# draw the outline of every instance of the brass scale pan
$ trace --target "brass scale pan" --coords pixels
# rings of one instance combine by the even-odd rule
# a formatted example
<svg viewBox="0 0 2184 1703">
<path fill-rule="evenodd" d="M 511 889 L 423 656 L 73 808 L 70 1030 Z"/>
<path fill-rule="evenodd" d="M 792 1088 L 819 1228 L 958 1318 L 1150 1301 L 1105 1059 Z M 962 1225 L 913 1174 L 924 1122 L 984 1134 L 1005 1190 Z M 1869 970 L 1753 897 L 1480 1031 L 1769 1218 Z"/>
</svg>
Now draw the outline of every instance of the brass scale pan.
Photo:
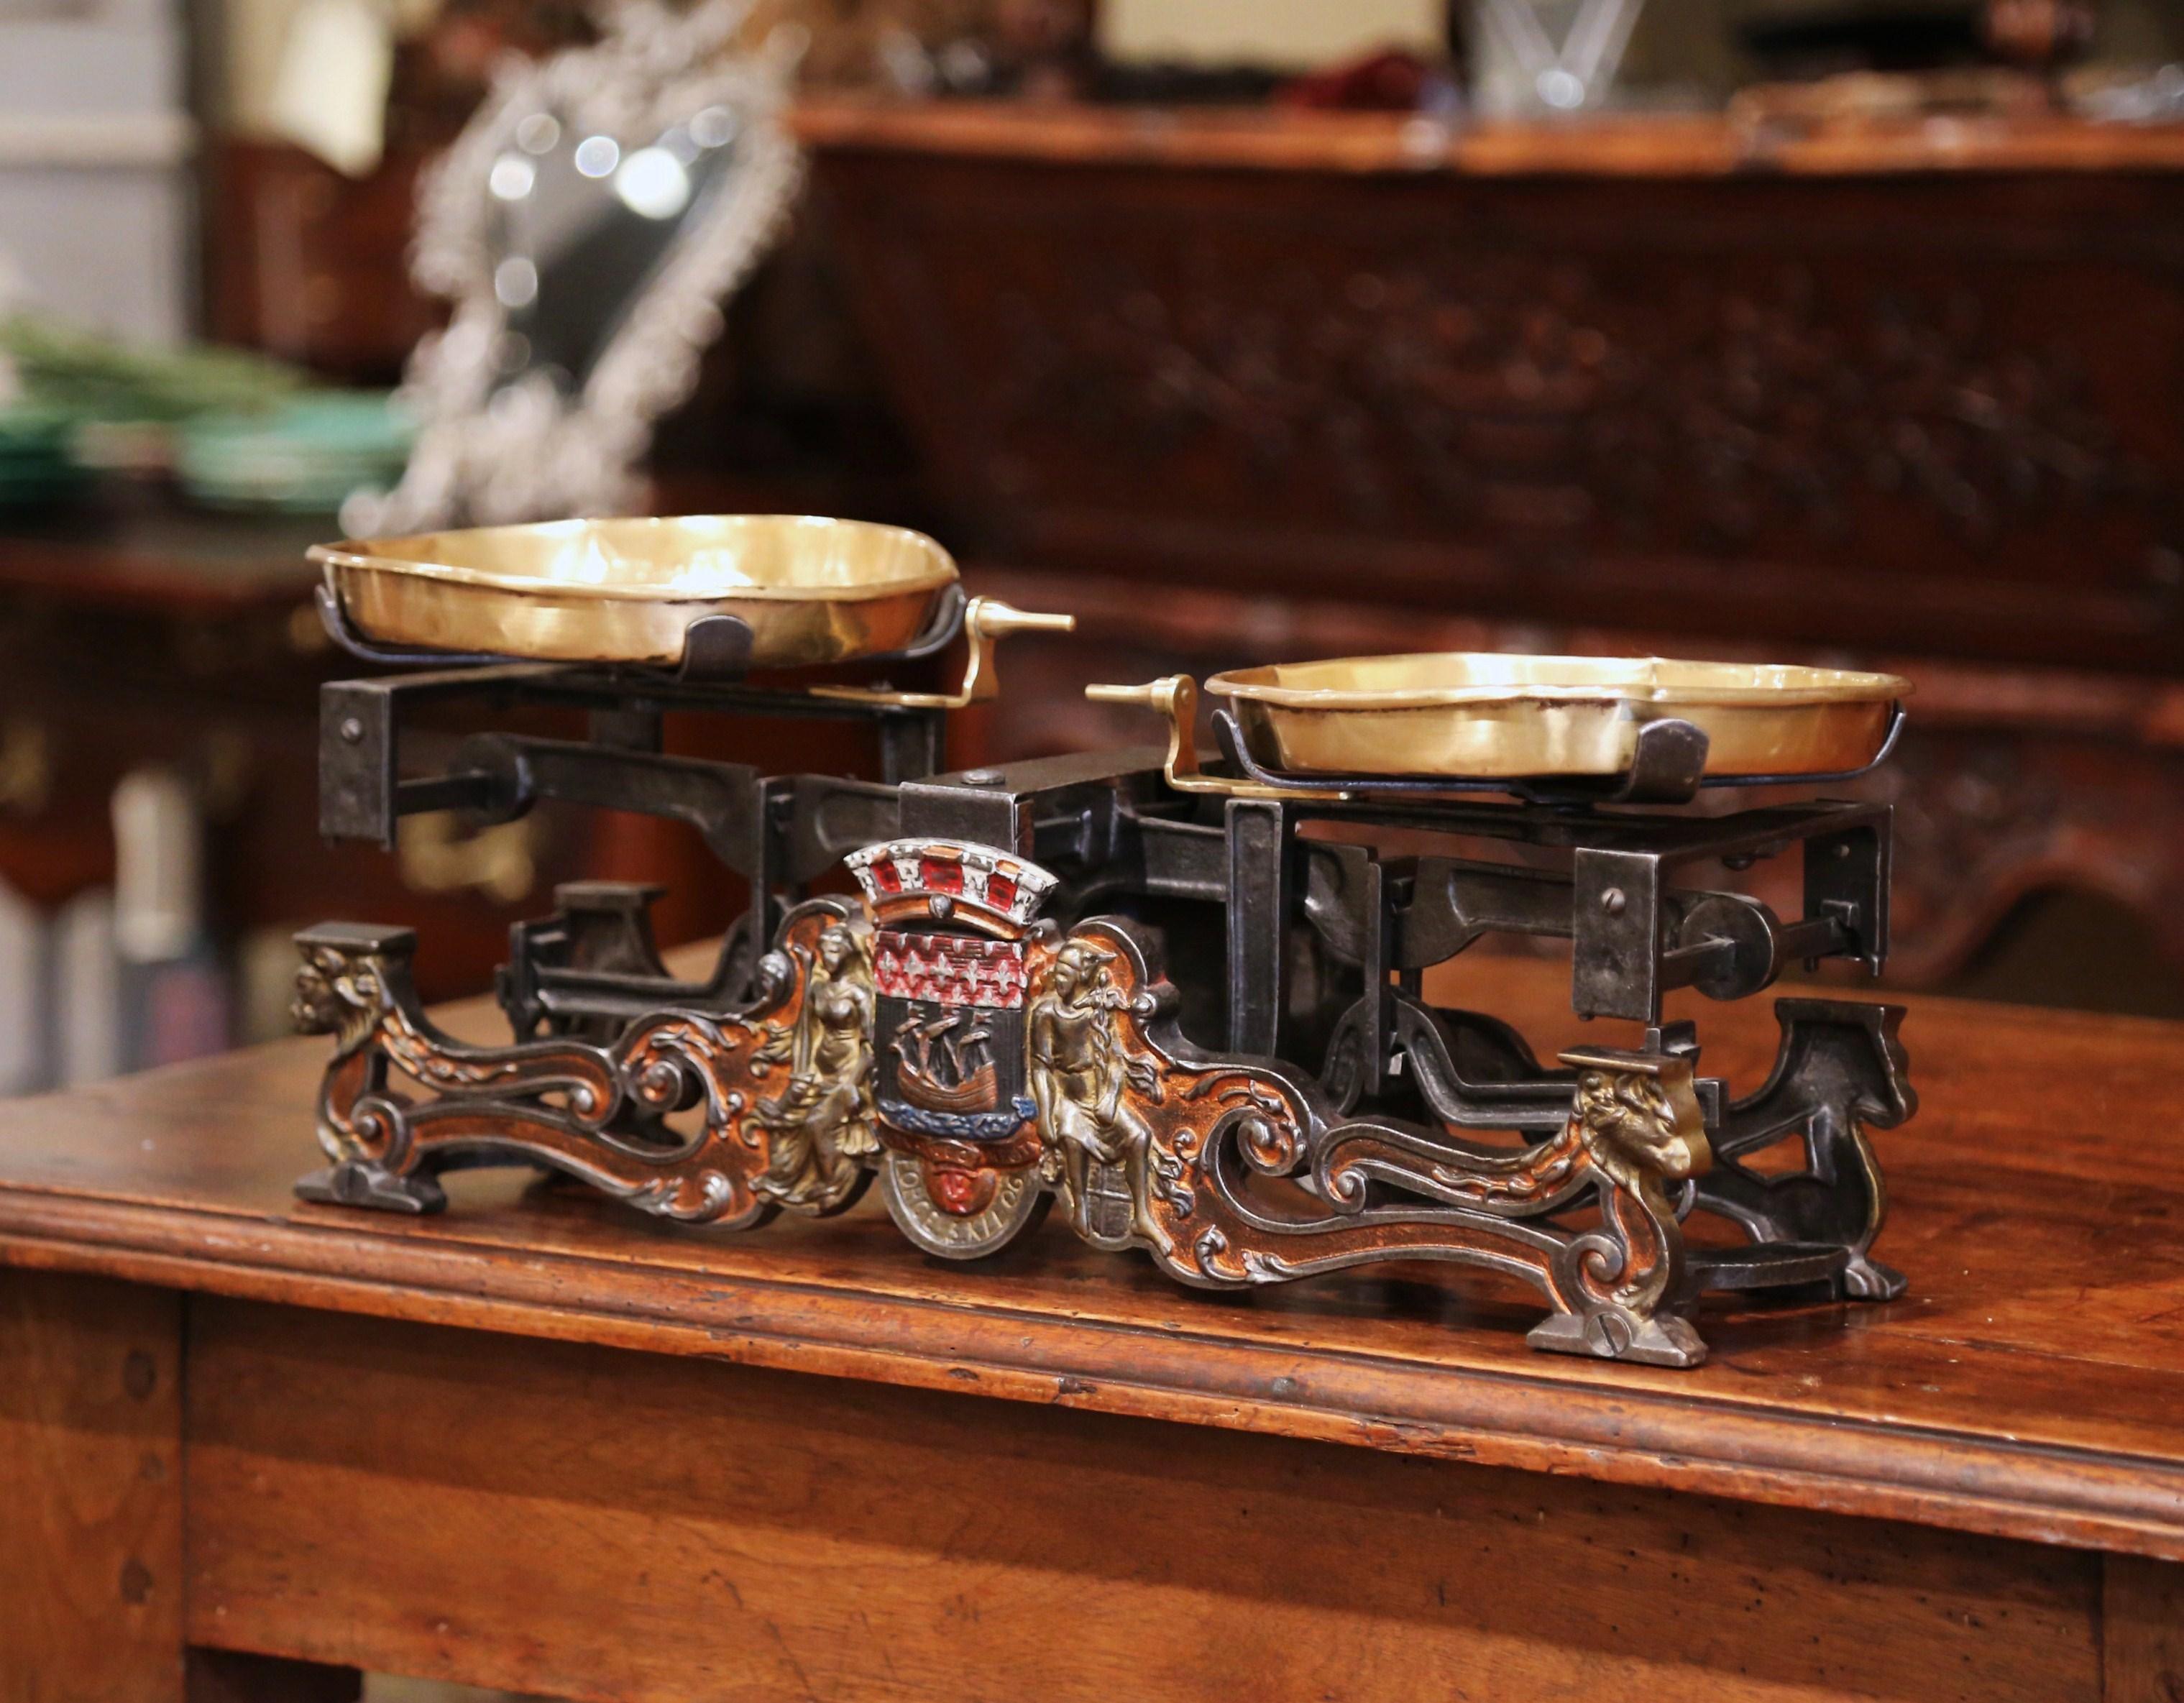
<svg viewBox="0 0 2184 1703">
<path fill-rule="evenodd" d="M 723 515 L 573 521 L 461 530 L 321 546 L 310 552 L 349 624 L 379 643 L 533 659 L 673 665 L 682 659 L 685 630 L 703 615 L 731 614 L 750 627 L 755 668 L 813 666 L 901 652 L 921 637 L 958 576 L 953 559 L 932 539 L 904 528 L 816 517 Z M 1640 726 L 1672 716 L 1707 735 L 1708 779 L 1839 774 L 1866 767 L 1883 754 L 1907 682 L 1897 676 L 1791 665 L 1435 652 L 1276 665 L 1216 675 L 1205 690 L 1228 703 L 1255 761 L 1288 774 L 1502 779 L 1616 776 L 1630 769 Z M 1022 625 L 1061 625 L 1009 611 Z"/>
<path fill-rule="evenodd" d="M 733 615 L 752 632 L 751 666 L 777 668 L 819 665 L 901 651 L 916 641 L 958 576 L 952 558 L 929 537 L 898 527 L 803 516 L 722 515 L 564 521 L 460 530 L 318 546 L 309 553 L 350 626 L 380 643 L 538 660 L 675 666 L 682 661 L 687 628 L 705 615 Z"/>
</svg>

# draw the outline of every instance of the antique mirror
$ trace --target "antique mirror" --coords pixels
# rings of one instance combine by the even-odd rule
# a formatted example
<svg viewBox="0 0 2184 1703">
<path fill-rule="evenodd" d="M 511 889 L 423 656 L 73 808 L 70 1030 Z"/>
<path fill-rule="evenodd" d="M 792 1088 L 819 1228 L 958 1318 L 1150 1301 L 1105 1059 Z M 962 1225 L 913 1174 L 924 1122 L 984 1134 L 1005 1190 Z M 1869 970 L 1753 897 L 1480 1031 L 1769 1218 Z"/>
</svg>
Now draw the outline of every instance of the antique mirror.
<svg viewBox="0 0 2184 1703">
<path fill-rule="evenodd" d="M 392 493 L 359 492 L 343 506 L 343 525 L 353 535 L 407 532 L 454 525 L 627 512 L 644 500 L 638 469 L 658 415 L 688 394 L 704 349 L 721 333 L 723 304 L 782 227 L 800 179 L 800 159 L 781 121 L 802 32 L 778 29 L 756 53 L 736 46 L 749 0 L 702 0 L 683 10 L 649 0 L 607 0 L 597 14 L 601 41 L 502 71 L 482 109 L 421 186 L 413 273 L 421 289 L 452 302 L 449 323 L 414 352 L 402 392 L 421 428 L 410 465 Z"/>
</svg>

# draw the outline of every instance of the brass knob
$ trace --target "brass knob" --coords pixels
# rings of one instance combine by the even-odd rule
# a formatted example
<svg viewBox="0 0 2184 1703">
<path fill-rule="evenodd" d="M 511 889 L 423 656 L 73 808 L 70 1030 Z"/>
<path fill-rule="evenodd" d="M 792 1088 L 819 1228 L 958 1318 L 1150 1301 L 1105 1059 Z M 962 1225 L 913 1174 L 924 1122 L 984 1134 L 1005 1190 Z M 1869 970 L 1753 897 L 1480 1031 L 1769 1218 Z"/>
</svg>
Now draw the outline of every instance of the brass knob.
<svg viewBox="0 0 2184 1703">
<path fill-rule="evenodd" d="M 992 638 L 1022 632 L 1073 632 L 1077 621 L 1073 615 L 1022 610 L 999 598 L 983 596 L 972 599 L 967 612 L 967 624 L 979 634 Z"/>
<path fill-rule="evenodd" d="M 1197 697 L 1196 682 L 1188 675 L 1171 675 L 1139 685 L 1089 683 L 1084 689 L 1088 701 L 1140 708 L 1163 714 L 1185 723 L 1195 717 Z"/>
</svg>

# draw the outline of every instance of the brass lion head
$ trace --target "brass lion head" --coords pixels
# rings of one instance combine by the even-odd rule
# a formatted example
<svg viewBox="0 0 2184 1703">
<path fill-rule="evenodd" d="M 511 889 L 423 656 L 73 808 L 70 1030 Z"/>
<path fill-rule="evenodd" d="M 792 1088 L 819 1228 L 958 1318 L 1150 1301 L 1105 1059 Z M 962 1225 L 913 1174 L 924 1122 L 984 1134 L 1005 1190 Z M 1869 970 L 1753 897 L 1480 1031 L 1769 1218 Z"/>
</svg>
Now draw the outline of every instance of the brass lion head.
<svg viewBox="0 0 2184 1703">
<path fill-rule="evenodd" d="M 289 1013 L 299 1033 L 334 1033 L 339 1050 L 347 1051 L 369 1037 L 385 1005 L 382 966 L 375 956 L 354 954 L 329 946 L 308 947 L 298 970 Z"/>
<path fill-rule="evenodd" d="M 1573 1111 L 1586 1146 L 1602 1169 L 1626 1182 L 1646 1174 L 1665 1182 L 1679 1182 L 1709 1170 L 1713 1159 L 1688 1059 L 1675 1056 L 1602 1051 L 1575 1050 L 1561 1057 L 1579 1071 Z"/>
</svg>

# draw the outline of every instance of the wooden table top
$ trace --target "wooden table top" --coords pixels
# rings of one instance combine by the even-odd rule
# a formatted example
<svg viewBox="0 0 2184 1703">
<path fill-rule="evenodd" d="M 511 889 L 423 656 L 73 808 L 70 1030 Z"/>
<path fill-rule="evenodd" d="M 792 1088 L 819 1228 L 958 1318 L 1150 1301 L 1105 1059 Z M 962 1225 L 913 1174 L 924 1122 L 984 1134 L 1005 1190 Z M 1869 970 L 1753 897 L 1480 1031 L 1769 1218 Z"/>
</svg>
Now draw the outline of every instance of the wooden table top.
<svg viewBox="0 0 2184 1703">
<path fill-rule="evenodd" d="M 1910 1275 L 1908 1297 L 1887 1307 L 1708 1305 L 1699 1319 L 1714 1357 L 1685 1373 L 1535 1355 L 1522 1339 L 1537 1307 L 1485 1275 L 1435 1266 L 1379 1267 L 1240 1296 L 1195 1294 L 1160 1277 L 1141 1257 L 1089 1251 L 1058 1223 L 982 1266 L 928 1261 L 900 1240 L 874 1199 L 832 1222 L 782 1222 L 746 1236 L 666 1226 L 597 1197 L 503 1172 L 453 1177 L 451 1211 L 428 1222 L 298 1203 L 289 1184 L 316 1160 L 309 1106 L 324 1044 L 294 1042 L 0 1109 L 0 1261 L 299 1305 L 1202 1423 L 2184 1559 L 2184 1136 L 2168 1118 L 2184 1068 L 2184 1025 L 1918 999 L 1903 1029 L 1923 1108 L 1907 1127 L 1875 1136 L 1894 1203 L 1878 1252 Z M 1440 992 L 1517 1021 L 1541 1042 L 1575 1038 L 1562 965 L 1478 959 Z M 1749 1088 L 1773 1049 L 1768 1001 L 1700 1010 L 1708 1066 Z"/>
</svg>

